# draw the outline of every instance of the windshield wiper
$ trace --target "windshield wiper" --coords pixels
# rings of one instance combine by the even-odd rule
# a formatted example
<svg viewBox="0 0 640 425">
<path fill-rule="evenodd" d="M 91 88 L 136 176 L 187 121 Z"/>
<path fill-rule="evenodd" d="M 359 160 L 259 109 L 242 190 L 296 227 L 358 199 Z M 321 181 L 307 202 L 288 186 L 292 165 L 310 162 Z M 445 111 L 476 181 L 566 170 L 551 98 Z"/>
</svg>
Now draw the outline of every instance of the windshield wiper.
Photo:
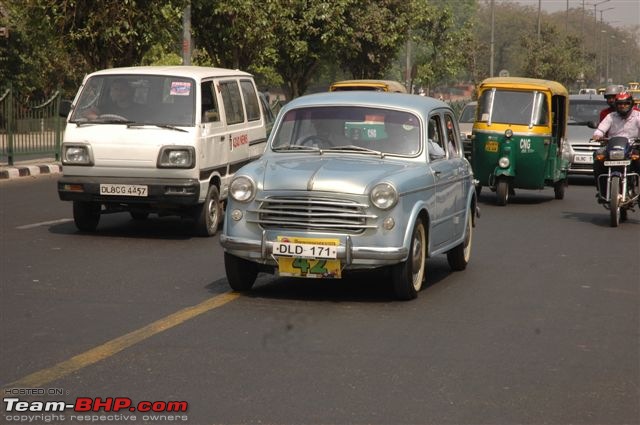
<svg viewBox="0 0 640 425">
<path fill-rule="evenodd" d="M 85 118 L 80 118 L 70 122 L 74 122 L 78 126 L 89 124 L 126 124 L 128 125 L 134 123 L 134 121 L 123 119 L 115 119 L 111 118 L 107 119 L 100 119 L 100 118 L 89 120 Z"/>
<path fill-rule="evenodd" d="M 294 150 L 309 151 L 316 151 L 321 153 L 322 151 L 320 148 L 311 146 L 293 145 L 285 145 L 283 146 L 273 147 L 272 150 L 277 152 L 282 151 Z"/>
<path fill-rule="evenodd" d="M 173 130 L 182 132 L 186 132 L 188 131 L 177 127 L 173 125 L 165 124 L 158 124 L 144 123 L 130 122 L 126 124 L 128 128 L 134 127 L 151 126 L 155 126 L 161 128 Z"/>
<path fill-rule="evenodd" d="M 383 158 L 385 154 L 381 151 L 375 150 L 368 148 L 355 145 L 346 145 L 344 146 L 340 146 L 334 147 L 327 149 L 324 150 L 327 151 L 354 151 L 372 154 L 379 155 Z"/>
</svg>

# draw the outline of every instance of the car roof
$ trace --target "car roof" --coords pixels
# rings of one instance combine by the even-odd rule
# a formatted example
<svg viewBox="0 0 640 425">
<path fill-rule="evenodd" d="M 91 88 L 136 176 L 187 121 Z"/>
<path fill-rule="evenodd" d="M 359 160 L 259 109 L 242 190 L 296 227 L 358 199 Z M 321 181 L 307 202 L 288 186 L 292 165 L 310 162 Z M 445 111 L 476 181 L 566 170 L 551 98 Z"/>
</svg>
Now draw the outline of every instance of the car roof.
<svg viewBox="0 0 640 425">
<path fill-rule="evenodd" d="M 437 99 L 429 97 L 410 94 L 384 92 L 364 91 L 337 91 L 335 92 L 326 92 L 307 95 L 299 97 L 287 103 L 283 109 L 287 110 L 295 108 L 306 107 L 339 106 L 348 105 L 364 107 L 378 107 L 391 109 L 408 110 L 418 114 L 422 114 L 436 108 L 446 108 L 451 110 L 450 106 L 446 103 Z"/>
<path fill-rule="evenodd" d="M 119 74 L 140 75 L 157 75 L 176 76 L 192 78 L 199 80 L 212 77 L 239 76 L 249 77 L 251 74 L 243 71 L 211 67 L 189 66 L 141 66 L 137 67 L 129 67 L 113 68 L 97 71 L 88 76 L 101 75 L 115 75 Z"/>
<path fill-rule="evenodd" d="M 405 86 L 399 82 L 391 80 L 358 79 L 360 80 L 347 80 L 339 81 L 332 83 L 329 90 L 332 91 L 336 91 L 342 88 L 347 87 L 355 87 L 378 88 L 386 88 L 388 92 L 407 93 Z"/>
<path fill-rule="evenodd" d="M 573 95 L 569 95 L 569 100 L 591 100 L 606 104 L 606 100 L 604 98 L 602 94 L 571 94 Z"/>
</svg>

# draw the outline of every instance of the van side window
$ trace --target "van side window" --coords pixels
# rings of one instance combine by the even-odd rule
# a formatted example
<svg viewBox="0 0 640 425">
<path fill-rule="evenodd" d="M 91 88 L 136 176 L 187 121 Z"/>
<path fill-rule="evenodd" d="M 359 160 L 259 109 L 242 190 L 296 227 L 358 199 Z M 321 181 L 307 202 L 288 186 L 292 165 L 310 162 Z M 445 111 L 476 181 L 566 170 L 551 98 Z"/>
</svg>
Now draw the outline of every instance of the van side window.
<svg viewBox="0 0 640 425">
<path fill-rule="evenodd" d="M 203 123 L 210 122 L 216 122 L 220 120 L 219 112 L 215 94 L 213 90 L 212 82 L 203 82 L 201 85 L 201 101 L 202 121 Z"/>
<path fill-rule="evenodd" d="M 228 125 L 236 124 L 244 122 L 244 113 L 242 105 L 242 99 L 239 87 L 235 80 L 223 81 L 219 83 L 220 91 L 222 96 L 226 121 Z"/>
<path fill-rule="evenodd" d="M 256 92 L 254 86 L 251 81 L 247 80 L 241 80 L 240 83 L 241 88 L 243 97 L 245 102 L 247 117 L 248 121 L 255 121 L 260 119 L 260 109 Z"/>
<path fill-rule="evenodd" d="M 456 158 L 460 156 L 458 146 L 459 148 L 459 144 L 458 133 L 455 129 L 455 125 L 453 117 L 449 114 L 445 114 L 445 121 L 447 132 L 447 150 L 449 154 L 449 158 Z"/>
</svg>

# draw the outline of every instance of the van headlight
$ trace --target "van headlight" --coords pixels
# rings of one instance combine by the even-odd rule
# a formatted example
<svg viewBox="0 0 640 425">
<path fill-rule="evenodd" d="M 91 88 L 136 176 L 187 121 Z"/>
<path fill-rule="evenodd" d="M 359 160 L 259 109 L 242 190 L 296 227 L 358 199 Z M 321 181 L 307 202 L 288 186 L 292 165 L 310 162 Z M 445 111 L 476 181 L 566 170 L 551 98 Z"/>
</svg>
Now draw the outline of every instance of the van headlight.
<svg viewBox="0 0 640 425">
<path fill-rule="evenodd" d="M 83 165 L 88 166 L 93 165 L 92 153 L 89 145 L 83 144 L 63 144 L 62 149 L 62 165 Z"/>
<path fill-rule="evenodd" d="M 378 183 L 372 190 L 370 194 L 370 199 L 373 204 L 377 207 L 383 210 L 389 209 L 396 205 L 398 199 L 398 195 L 396 190 L 391 184 L 387 183 Z"/>
<path fill-rule="evenodd" d="M 248 202 L 254 198 L 256 190 L 253 180 L 246 176 L 238 176 L 233 179 L 230 185 L 229 190 L 229 195 L 235 200 L 239 202 Z"/>
<path fill-rule="evenodd" d="M 183 146 L 165 146 L 161 148 L 158 158 L 157 165 L 158 168 L 176 168 L 187 169 L 195 167 L 195 150 L 193 147 Z"/>
</svg>

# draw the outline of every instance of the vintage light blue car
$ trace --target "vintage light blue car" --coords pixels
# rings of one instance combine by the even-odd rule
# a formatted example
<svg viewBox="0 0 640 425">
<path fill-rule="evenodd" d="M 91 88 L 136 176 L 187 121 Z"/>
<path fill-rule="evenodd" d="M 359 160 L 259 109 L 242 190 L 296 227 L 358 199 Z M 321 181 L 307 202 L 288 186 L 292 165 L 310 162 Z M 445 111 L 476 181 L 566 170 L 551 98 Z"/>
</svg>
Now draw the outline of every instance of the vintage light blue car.
<svg viewBox="0 0 640 425">
<path fill-rule="evenodd" d="M 445 253 L 452 270 L 463 270 L 470 259 L 473 227 L 478 214 L 471 166 L 463 155 L 459 129 L 454 112 L 446 103 L 431 98 L 407 94 L 368 92 L 334 92 L 303 96 L 288 103 L 279 113 L 265 153 L 260 159 L 241 168 L 231 182 L 223 231 L 219 239 L 225 251 L 225 265 L 228 282 L 235 291 L 246 291 L 251 289 L 259 272 L 269 272 L 284 276 L 312 278 L 340 278 L 344 271 L 380 268 L 387 269 L 397 298 L 406 300 L 415 298 L 423 285 L 427 257 Z"/>
</svg>

